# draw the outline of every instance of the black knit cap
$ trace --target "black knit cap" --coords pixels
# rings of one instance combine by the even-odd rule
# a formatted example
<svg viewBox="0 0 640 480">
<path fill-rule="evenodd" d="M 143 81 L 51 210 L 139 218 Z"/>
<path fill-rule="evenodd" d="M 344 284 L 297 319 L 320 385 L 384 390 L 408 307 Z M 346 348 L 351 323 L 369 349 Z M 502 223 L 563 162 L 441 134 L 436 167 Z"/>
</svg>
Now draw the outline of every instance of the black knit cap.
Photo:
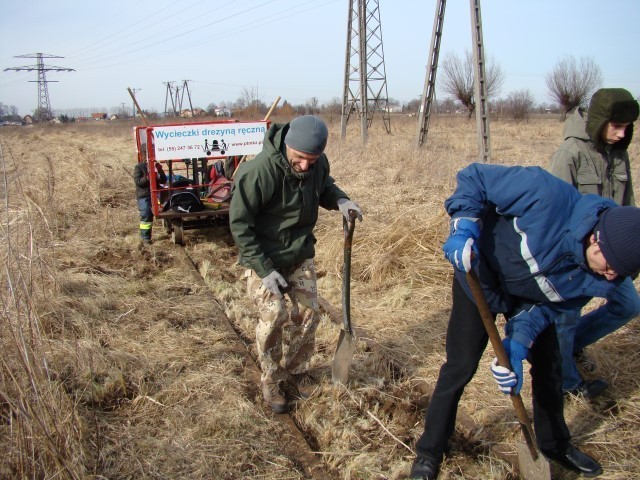
<svg viewBox="0 0 640 480">
<path fill-rule="evenodd" d="M 628 206 L 620 206 L 607 209 L 601 214 L 594 230 L 596 240 L 609 266 L 620 276 L 624 277 L 636 275 L 640 270 L 640 208 Z"/>
<path fill-rule="evenodd" d="M 298 151 L 314 155 L 322 154 L 327 143 L 328 134 L 328 130 L 325 124 L 319 117 L 312 115 L 304 115 L 296 118 L 290 122 L 288 131 L 285 136 L 284 143 L 288 146 Z"/>
</svg>

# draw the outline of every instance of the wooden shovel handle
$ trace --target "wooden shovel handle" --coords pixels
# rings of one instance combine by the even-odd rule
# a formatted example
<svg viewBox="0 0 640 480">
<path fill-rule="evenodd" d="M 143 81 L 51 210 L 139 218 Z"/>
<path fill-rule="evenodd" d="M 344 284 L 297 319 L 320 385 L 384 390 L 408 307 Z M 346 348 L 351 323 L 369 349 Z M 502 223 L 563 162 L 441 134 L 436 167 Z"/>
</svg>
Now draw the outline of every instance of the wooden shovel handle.
<svg viewBox="0 0 640 480">
<path fill-rule="evenodd" d="M 356 214 L 353 210 L 349 210 L 349 222 L 343 215 L 344 251 L 343 276 L 342 300 L 343 322 L 344 330 L 352 336 L 352 331 L 350 313 L 350 288 L 351 266 L 351 258 L 352 242 L 355 225 L 355 218 Z"/>
<path fill-rule="evenodd" d="M 483 323 L 488 335 L 499 365 L 512 370 L 509 359 L 491 313 L 476 273 L 472 270 L 466 274 L 466 278 L 471 290 L 482 319 Z M 538 452 L 533 429 L 521 397 L 519 394 L 511 394 L 510 396 L 520 424 L 529 450 L 534 460 L 538 459 Z"/>
</svg>

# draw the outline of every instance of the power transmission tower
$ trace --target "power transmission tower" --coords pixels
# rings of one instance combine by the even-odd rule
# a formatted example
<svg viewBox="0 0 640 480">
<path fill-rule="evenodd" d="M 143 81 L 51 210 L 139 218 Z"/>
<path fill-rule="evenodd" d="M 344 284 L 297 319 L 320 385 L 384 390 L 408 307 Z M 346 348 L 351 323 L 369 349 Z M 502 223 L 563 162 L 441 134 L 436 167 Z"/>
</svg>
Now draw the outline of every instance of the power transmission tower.
<svg viewBox="0 0 640 480">
<path fill-rule="evenodd" d="M 140 91 L 142 89 L 137 89 L 133 88 L 131 89 L 130 89 L 132 93 L 133 106 L 132 109 L 133 114 L 132 115 L 133 118 L 136 118 L 136 113 L 135 96 L 136 92 Z"/>
<path fill-rule="evenodd" d="M 368 130 L 376 113 L 380 111 L 386 131 L 390 133 L 390 118 L 389 114 L 387 85 L 382 38 L 379 5 L 379 0 L 350 0 L 349 5 L 347 42 L 346 46 L 345 67 L 341 123 L 341 138 L 345 137 L 348 120 L 354 111 L 358 113 L 361 123 L 361 132 L 363 143 L 368 140 Z"/>
<path fill-rule="evenodd" d="M 189 80 L 183 80 L 182 93 L 182 95 L 180 101 L 180 112 L 182 112 L 182 107 L 184 95 L 185 90 L 187 93 L 189 103 L 189 107 L 191 112 L 191 116 L 193 117 L 195 116 L 191 99 L 190 90 L 189 92 L 188 84 Z"/>
<path fill-rule="evenodd" d="M 51 55 L 40 53 L 30 54 L 16 56 L 13 58 L 36 58 L 37 65 L 7 68 L 3 71 L 15 70 L 13 71 L 32 71 L 36 70 L 38 73 L 38 105 L 37 116 L 40 121 L 47 121 L 53 118 L 50 102 L 47 83 L 58 81 L 46 80 L 46 72 L 51 71 L 75 71 L 74 69 L 61 67 L 50 66 L 44 65 L 44 58 L 63 58 L 65 57 Z"/>
<path fill-rule="evenodd" d="M 170 99 L 172 108 L 171 112 L 175 117 L 176 111 L 176 105 L 174 100 L 173 87 L 174 82 L 164 82 L 167 88 L 166 90 L 165 101 L 164 116 L 167 117 L 169 112 L 167 106 L 168 108 L 168 102 Z"/>
<path fill-rule="evenodd" d="M 480 160 L 487 163 L 491 163 L 491 155 L 489 122 L 486 92 L 485 59 L 484 55 L 480 0 L 470 0 L 471 21 L 474 67 L 474 93 L 477 127 L 477 134 Z M 429 56 L 429 70 L 426 77 L 419 111 L 418 146 L 426 145 L 430 114 L 435 92 L 435 83 L 445 9 L 447 0 L 438 0 L 436 10 Z"/>
</svg>

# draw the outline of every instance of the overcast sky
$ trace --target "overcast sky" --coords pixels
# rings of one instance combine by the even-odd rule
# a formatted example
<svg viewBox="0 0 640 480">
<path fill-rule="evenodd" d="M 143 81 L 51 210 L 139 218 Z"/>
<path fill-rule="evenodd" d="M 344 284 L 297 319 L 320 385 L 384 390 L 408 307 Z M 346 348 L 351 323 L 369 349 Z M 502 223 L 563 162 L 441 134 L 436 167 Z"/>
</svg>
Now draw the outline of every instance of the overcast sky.
<svg viewBox="0 0 640 480">
<path fill-rule="evenodd" d="M 94 1 L 84 0 L 0 0 L 0 103 L 18 106 L 20 116 L 33 112 L 38 106 L 37 72 L 3 71 L 7 68 L 35 65 L 37 59 L 13 57 L 41 53 L 65 58 L 45 58 L 45 67 L 74 68 L 73 72 L 47 72 L 51 109 L 91 108 L 109 112 L 123 105 L 131 109 L 132 102 L 126 87 L 138 90 L 136 96 L 142 108 L 164 112 L 168 82 L 188 83 L 194 107 L 206 108 L 211 103 L 235 102 L 244 88 L 253 89 L 267 106 L 278 96 L 296 105 L 316 96 L 323 103 L 342 95 L 349 0 L 125 0 Z M 499 96 L 504 97 L 516 90 L 528 89 L 538 102 L 550 103 L 544 78 L 564 56 L 591 57 L 602 70 L 605 87 L 625 87 L 637 98 L 640 94 L 640 0 L 485 0 L 481 2 L 485 55 L 499 63 L 506 77 Z M 436 5 L 436 0 L 379 0 L 388 96 L 404 102 L 417 98 L 423 91 Z M 440 61 L 449 51 L 461 56 L 471 48 L 471 22 L 469 0 L 449 0 L 445 13 Z"/>
</svg>

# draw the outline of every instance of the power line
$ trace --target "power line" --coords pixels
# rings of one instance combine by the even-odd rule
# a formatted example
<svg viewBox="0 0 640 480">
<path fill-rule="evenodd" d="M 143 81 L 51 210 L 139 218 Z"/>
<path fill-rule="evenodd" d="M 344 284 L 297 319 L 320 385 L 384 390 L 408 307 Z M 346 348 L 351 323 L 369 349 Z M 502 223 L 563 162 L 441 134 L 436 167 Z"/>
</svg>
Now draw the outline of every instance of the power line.
<svg viewBox="0 0 640 480">
<path fill-rule="evenodd" d="M 38 105 L 37 116 L 39 121 L 50 121 L 53 117 L 49 98 L 48 87 L 48 82 L 58 82 L 46 80 L 46 72 L 51 71 L 75 71 L 74 69 L 62 67 L 48 66 L 44 64 L 44 58 L 64 58 L 64 57 L 39 53 L 29 54 L 16 56 L 13 58 L 37 58 L 37 64 L 28 66 L 6 68 L 5 71 L 13 70 L 14 71 L 32 71 L 36 70 L 38 73 Z"/>
</svg>

